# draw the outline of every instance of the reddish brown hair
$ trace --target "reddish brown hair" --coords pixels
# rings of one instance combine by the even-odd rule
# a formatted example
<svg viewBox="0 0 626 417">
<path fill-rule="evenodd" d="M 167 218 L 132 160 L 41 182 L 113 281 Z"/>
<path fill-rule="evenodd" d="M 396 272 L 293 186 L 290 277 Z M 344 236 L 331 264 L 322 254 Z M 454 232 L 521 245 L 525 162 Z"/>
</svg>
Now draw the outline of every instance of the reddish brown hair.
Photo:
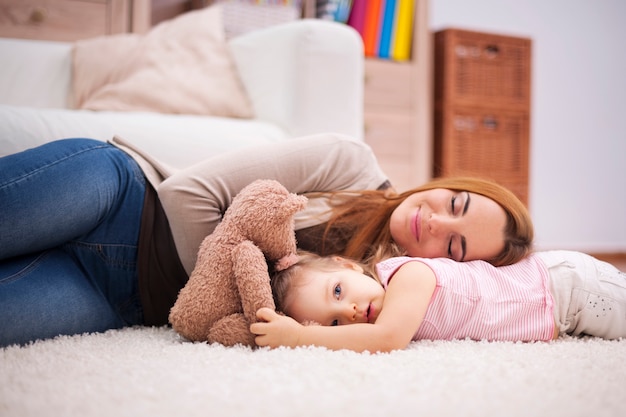
<svg viewBox="0 0 626 417">
<path fill-rule="evenodd" d="M 522 259 L 530 252 L 534 236 L 533 224 L 527 208 L 512 192 L 495 182 L 473 177 L 447 177 L 435 179 L 421 186 L 399 194 L 388 190 L 374 190 L 355 192 L 334 192 L 328 194 L 332 209 L 332 213 L 324 233 L 324 241 L 337 236 L 349 236 L 345 248 L 340 254 L 349 258 L 365 261 L 372 257 L 376 251 L 384 257 L 403 255 L 404 251 L 393 242 L 389 226 L 392 212 L 409 196 L 417 192 L 439 188 L 469 192 L 482 195 L 494 201 L 503 208 L 507 216 L 507 222 L 505 230 L 505 244 L 503 249 L 495 258 L 485 260 L 497 266 L 512 264 Z"/>
</svg>

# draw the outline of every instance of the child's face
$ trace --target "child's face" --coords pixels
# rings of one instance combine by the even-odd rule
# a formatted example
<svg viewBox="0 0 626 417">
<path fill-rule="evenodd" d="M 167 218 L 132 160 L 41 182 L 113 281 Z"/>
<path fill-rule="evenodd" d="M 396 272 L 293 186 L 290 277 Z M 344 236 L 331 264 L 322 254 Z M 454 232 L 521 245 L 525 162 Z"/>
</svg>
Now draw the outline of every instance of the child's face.
<svg viewBox="0 0 626 417">
<path fill-rule="evenodd" d="M 382 308 L 385 291 L 381 284 L 372 278 L 363 274 L 360 266 L 344 260 L 341 265 L 333 272 L 307 269 L 303 274 L 299 281 L 295 283 L 285 313 L 300 322 L 312 321 L 327 326 L 361 323 L 374 323 Z"/>
</svg>

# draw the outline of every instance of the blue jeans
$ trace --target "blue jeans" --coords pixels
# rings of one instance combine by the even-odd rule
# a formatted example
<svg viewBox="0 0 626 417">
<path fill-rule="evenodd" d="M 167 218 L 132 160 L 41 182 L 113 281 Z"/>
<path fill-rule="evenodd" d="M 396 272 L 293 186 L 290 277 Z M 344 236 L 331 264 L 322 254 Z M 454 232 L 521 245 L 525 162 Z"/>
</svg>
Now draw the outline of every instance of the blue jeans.
<svg viewBox="0 0 626 417">
<path fill-rule="evenodd" d="M 25 343 L 38 339 L 89 332 L 96 332 L 142 323 L 143 315 L 138 293 L 137 248 L 146 182 L 143 172 L 131 157 L 111 144 L 89 139 L 66 139 L 0 158 L 0 346 Z"/>
</svg>

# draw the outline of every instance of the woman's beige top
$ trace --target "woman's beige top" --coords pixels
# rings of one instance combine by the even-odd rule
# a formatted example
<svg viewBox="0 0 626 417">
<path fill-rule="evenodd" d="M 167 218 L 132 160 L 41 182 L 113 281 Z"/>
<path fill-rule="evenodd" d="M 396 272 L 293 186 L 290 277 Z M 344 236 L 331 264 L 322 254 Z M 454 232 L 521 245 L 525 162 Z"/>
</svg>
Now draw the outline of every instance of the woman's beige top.
<svg viewBox="0 0 626 417">
<path fill-rule="evenodd" d="M 388 179 L 382 171 L 370 147 L 362 142 L 343 135 L 333 134 L 319 134 L 260 146 L 249 147 L 220 154 L 185 169 L 176 171 L 134 146 L 131 141 L 117 137 L 111 142 L 129 153 L 139 164 L 157 193 L 168 219 L 176 248 L 186 272 L 190 274 L 195 264 L 197 251 L 203 239 L 214 230 L 234 197 L 241 189 L 256 179 L 273 179 L 279 181 L 290 191 L 298 194 L 329 191 L 379 189 Z M 319 198 L 310 200 L 306 209 L 296 215 L 296 230 L 325 223 L 328 206 L 324 200 Z"/>
</svg>

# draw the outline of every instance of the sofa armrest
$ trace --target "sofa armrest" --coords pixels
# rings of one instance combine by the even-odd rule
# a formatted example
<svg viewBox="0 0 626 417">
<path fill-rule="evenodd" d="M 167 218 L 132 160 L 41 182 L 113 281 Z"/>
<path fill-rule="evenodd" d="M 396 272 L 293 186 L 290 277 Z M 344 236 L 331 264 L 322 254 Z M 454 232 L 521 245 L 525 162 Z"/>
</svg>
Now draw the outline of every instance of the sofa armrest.
<svg viewBox="0 0 626 417">
<path fill-rule="evenodd" d="M 355 30 L 346 25 L 328 21 L 312 19 L 304 19 L 248 33 L 230 40 L 229 44 L 241 77 L 258 118 L 278 125 L 292 136 L 299 136 L 328 131 L 346 134 L 359 139 L 363 139 L 363 79 L 364 64 L 362 40 Z"/>
<path fill-rule="evenodd" d="M 68 108 L 68 93 L 71 86 L 71 43 L 0 38 L 0 56 L 2 60 L 0 67 L 0 104 L 20 106 L 59 108 Z"/>
</svg>

